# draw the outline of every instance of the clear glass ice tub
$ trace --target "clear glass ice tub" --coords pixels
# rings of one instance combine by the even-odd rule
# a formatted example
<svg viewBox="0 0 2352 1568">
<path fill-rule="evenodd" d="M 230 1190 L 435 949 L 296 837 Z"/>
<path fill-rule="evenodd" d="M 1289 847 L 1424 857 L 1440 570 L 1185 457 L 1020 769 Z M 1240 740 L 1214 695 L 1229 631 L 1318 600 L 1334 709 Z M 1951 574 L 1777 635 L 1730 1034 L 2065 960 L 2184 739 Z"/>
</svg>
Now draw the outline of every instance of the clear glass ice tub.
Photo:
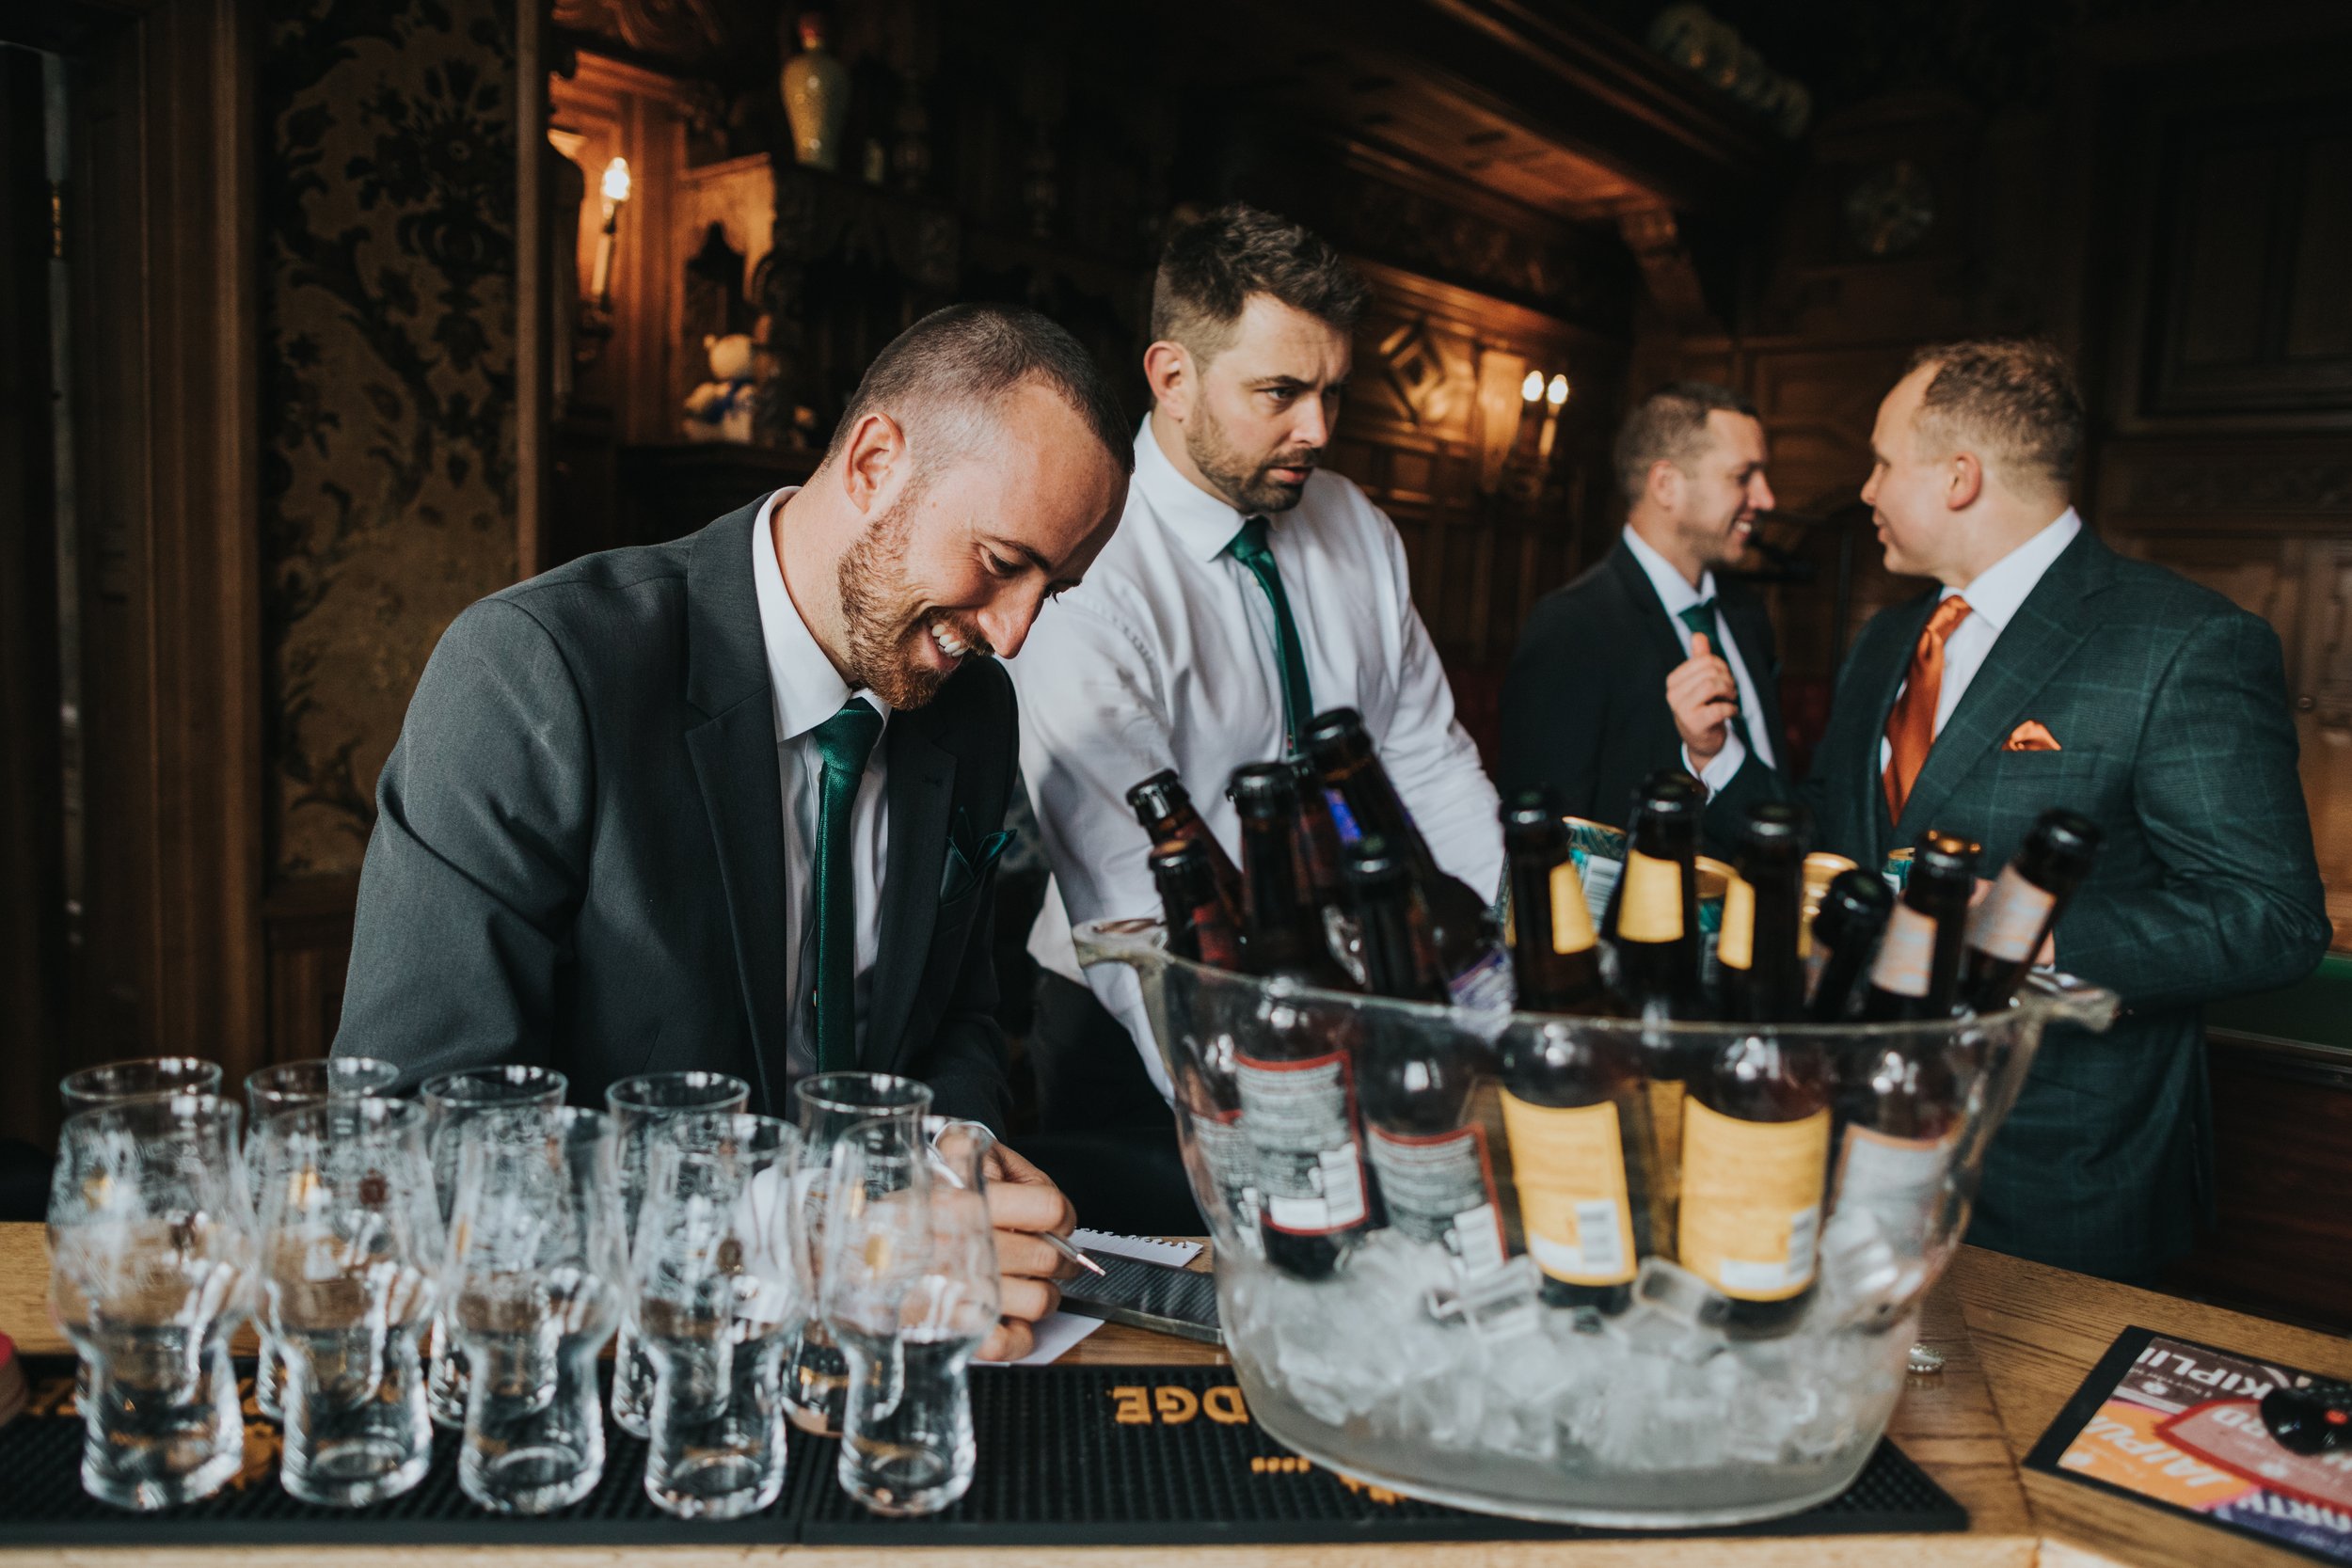
<svg viewBox="0 0 2352 1568">
<path fill-rule="evenodd" d="M 2056 1022 L 2104 1030 L 2115 1014 L 2112 992 L 2038 971 L 2009 1010 L 1982 1018 L 1911 1024 L 1744 1026 L 1466 1011 L 1355 995 L 1282 989 L 1169 956 L 1158 922 L 1112 921 L 1079 927 L 1080 958 L 1133 967 L 1177 1096 L 1176 1117 L 1188 1177 L 1212 1231 L 1223 1333 L 1251 1413 L 1269 1433 L 1312 1461 L 1401 1493 L 1484 1513 L 1611 1528 L 1672 1528 L 1742 1523 L 1797 1512 L 1840 1494 L 1862 1471 L 1900 1395 L 1921 1301 L 1964 1232 L 1986 1145 L 2021 1088 L 2046 1027 Z M 1835 1064 L 1899 1041 L 1950 1070 L 1959 1117 L 1925 1177 L 1898 1194 L 1851 1193 L 1825 1167 L 1815 1280 L 1790 1323 L 1762 1332 L 1721 1325 L 1722 1300 L 1696 1276 L 1645 1259 L 1629 1307 L 1609 1313 L 1538 1302 L 1495 1075 L 1502 1053 L 1525 1031 L 1637 1046 L 1644 1061 L 1679 1061 L 1759 1032 L 1820 1047 Z M 1391 1227 L 1360 1234 L 1328 1277 L 1306 1280 L 1266 1263 L 1236 1138 L 1232 1054 L 1265 1031 L 1269 1009 L 1359 1049 L 1367 1030 L 1402 1031 L 1470 1070 L 1470 1114 L 1490 1160 L 1508 1262 L 1468 1268 L 1448 1249 Z M 1629 1124 L 1625 1158 L 1656 1213 L 1673 1216 L 1679 1171 L 1656 1131 Z"/>
</svg>

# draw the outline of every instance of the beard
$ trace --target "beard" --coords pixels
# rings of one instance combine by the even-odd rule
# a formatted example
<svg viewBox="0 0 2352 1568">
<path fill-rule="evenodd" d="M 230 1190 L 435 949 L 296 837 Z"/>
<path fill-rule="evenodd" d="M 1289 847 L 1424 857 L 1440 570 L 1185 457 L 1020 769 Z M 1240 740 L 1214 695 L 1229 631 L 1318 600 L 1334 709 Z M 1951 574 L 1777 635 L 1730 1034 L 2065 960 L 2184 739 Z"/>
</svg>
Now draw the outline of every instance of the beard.
<svg viewBox="0 0 2352 1568">
<path fill-rule="evenodd" d="M 908 579 L 906 563 L 915 494 L 912 488 L 889 512 L 876 519 L 843 556 L 836 578 L 847 639 L 850 679 L 899 712 L 929 704 L 953 671 L 933 668 L 919 649 L 908 646 L 916 638 L 930 639 L 930 623 L 943 620 L 967 649 L 964 659 L 990 655 L 993 650 L 977 626 L 942 611 L 931 611 Z"/>
<path fill-rule="evenodd" d="M 1279 482 L 1269 476 L 1274 467 L 1315 468 L 1321 449 L 1296 448 L 1255 458 L 1239 451 L 1204 404 L 1184 428 L 1185 451 L 1196 467 L 1237 511 L 1252 515 L 1284 512 L 1298 505 L 1306 483 Z"/>
</svg>

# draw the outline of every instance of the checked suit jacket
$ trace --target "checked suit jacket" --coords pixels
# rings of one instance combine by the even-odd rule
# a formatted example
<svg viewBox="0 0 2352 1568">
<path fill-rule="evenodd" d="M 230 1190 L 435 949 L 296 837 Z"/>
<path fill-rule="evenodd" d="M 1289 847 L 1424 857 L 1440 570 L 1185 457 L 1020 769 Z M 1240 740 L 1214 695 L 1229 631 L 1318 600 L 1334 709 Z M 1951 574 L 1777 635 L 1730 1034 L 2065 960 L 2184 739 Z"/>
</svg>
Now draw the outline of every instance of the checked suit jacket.
<svg viewBox="0 0 2352 1568">
<path fill-rule="evenodd" d="M 776 713 L 750 562 L 757 501 L 673 543 L 593 554 L 493 594 L 458 615 L 429 659 L 378 784 L 378 816 L 361 874 L 350 971 L 335 1052 L 393 1060 L 408 1085 L 441 1070 L 507 1062 L 548 1064 L 567 1074 L 575 1102 L 599 1106 L 612 1081 L 645 1071 L 704 1069 L 736 1074 L 753 1085 L 753 1108 L 788 1118 L 787 902 L 810 891 L 787 885 Z M 895 714 L 886 731 L 888 835 L 876 958 L 858 1065 L 927 1082 L 938 1112 L 1004 1127 L 1008 1077 L 991 943 L 994 853 L 1017 764 L 1017 718 L 1010 678 L 994 660 L 970 659 L 926 706 Z"/>
<path fill-rule="evenodd" d="M 2065 805 L 2097 821 L 2105 835 L 2099 860 L 2055 930 L 2058 967 L 2118 991 L 2124 1010 L 2107 1033 L 2051 1029 L 2014 1110 L 1990 1149 L 1969 1242 L 2111 1278 L 2144 1278 L 2186 1250 L 2210 1202 L 2211 1146 L 2201 1007 L 2210 1000 L 2294 983 L 2316 965 L 2331 940 L 2297 768 L 2280 641 L 2267 623 L 2169 570 L 2119 556 L 2086 529 L 2052 564 L 2002 633 L 1936 739 L 1898 821 L 1890 821 L 1881 782 L 1880 739 L 1937 592 L 1886 609 L 1864 628 L 1841 673 L 1826 733 L 1801 792 L 1815 810 L 1817 843 L 1872 867 L 1931 827 L 1980 843 L 1979 874 L 1994 875 L 2044 809 Z M 1709 805 L 1717 832 L 1727 832 L 1754 800 L 1789 789 L 1766 768 L 1742 768 Z M 2027 721 L 2044 725 L 2058 750 L 2006 750 L 2005 741 Z"/>
</svg>

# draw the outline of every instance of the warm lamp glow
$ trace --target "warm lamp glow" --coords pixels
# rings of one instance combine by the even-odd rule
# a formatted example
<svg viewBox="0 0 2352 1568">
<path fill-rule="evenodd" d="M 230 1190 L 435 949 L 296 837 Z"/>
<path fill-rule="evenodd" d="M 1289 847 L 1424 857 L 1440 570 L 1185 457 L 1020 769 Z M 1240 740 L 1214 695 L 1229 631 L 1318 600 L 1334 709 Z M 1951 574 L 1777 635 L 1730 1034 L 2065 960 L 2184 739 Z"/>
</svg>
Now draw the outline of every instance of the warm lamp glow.
<svg viewBox="0 0 2352 1568">
<path fill-rule="evenodd" d="M 1570 393 L 1569 384 L 1565 374 L 1555 374 L 1550 378 L 1545 396 L 1550 409 L 1556 412 L 1564 405 Z M 1531 386 L 1534 379 L 1531 375 Z"/>
<path fill-rule="evenodd" d="M 1531 404 L 1540 400 L 1544 394 L 1544 378 L 1541 372 L 1530 370 L 1521 387 L 1521 396 L 1525 402 Z"/>
<path fill-rule="evenodd" d="M 631 192 L 631 177 L 626 158 L 615 155 L 609 163 L 602 177 L 601 193 L 606 203 L 623 203 L 629 199 Z"/>
</svg>

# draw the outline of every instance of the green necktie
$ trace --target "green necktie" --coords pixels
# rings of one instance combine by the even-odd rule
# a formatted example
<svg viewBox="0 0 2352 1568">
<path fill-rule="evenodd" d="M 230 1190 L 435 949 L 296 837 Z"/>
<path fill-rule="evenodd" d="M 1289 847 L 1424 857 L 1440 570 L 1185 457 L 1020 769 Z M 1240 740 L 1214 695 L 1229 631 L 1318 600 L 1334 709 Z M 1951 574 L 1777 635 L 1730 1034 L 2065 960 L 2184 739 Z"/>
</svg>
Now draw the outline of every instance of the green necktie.
<svg viewBox="0 0 2352 1568">
<path fill-rule="evenodd" d="M 863 698 L 854 696 L 813 732 L 822 761 L 818 842 L 815 854 L 816 963 L 814 1000 L 818 1064 L 820 1071 L 850 1070 L 857 1067 L 854 987 L 857 933 L 851 823 L 859 784 L 871 752 L 884 726 L 882 715 Z"/>
<path fill-rule="evenodd" d="M 1251 516 L 1227 546 L 1232 556 L 1254 576 L 1269 602 L 1275 620 L 1285 714 L 1285 729 L 1289 752 L 1296 753 L 1301 728 L 1314 715 L 1301 641 L 1278 567 L 1268 545 L 1268 522 L 1263 516 Z"/>
<path fill-rule="evenodd" d="M 1713 640 L 1711 645 L 1717 657 L 1723 657 L 1726 636 L 1719 627 L 1716 610 L 1716 600 L 1710 598 L 1677 611 L 1677 617 L 1694 635 L 1705 635 Z M 1730 721 L 1733 734 L 1746 750 L 1753 754 L 1755 748 L 1742 714 L 1736 709 Z"/>
</svg>

